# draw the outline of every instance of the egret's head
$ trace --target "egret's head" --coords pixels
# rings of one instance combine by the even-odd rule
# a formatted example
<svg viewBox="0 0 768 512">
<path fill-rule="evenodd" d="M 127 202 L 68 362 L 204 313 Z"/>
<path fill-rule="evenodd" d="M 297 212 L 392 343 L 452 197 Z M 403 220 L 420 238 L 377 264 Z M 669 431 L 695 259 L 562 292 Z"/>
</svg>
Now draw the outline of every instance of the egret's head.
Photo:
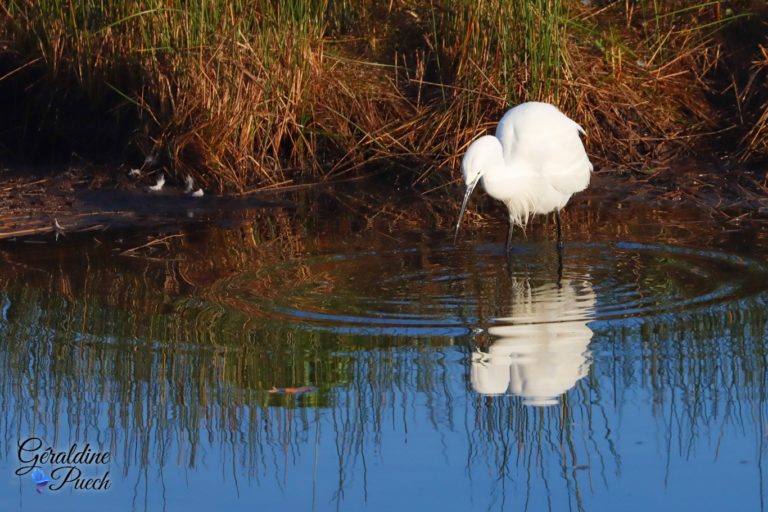
<svg viewBox="0 0 768 512">
<path fill-rule="evenodd" d="M 457 222 L 454 240 L 456 239 L 463 215 L 470 196 L 484 174 L 503 160 L 503 155 L 501 143 L 497 137 L 485 135 L 479 138 L 472 143 L 467 150 L 462 160 L 462 173 L 467 187 L 463 201 L 458 221 Z"/>
</svg>

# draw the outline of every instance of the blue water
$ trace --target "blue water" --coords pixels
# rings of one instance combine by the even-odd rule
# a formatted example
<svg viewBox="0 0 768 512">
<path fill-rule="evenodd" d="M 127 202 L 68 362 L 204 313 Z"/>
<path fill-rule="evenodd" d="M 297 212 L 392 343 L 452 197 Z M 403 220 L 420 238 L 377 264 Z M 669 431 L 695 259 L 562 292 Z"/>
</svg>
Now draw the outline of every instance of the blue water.
<svg viewBox="0 0 768 512">
<path fill-rule="evenodd" d="M 256 244 L 233 249 L 230 237 L 243 239 L 238 229 L 194 235 L 163 253 L 128 259 L 91 248 L 42 257 L 26 249 L 0 279 L 0 510 L 409 510 L 764 510 L 768 383 L 766 355 L 768 269 L 762 260 L 751 253 L 647 236 L 577 235 L 567 244 L 560 269 L 554 246 L 535 230 L 509 260 L 493 231 L 480 228 L 455 247 L 439 237 L 422 244 L 374 238 L 363 251 L 335 244 L 309 253 Z M 110 464 L 75 464 L 87 477 L 109 473 L 109 490 L 36 487 L 31 475 L 17 476 L 19 443 L 35 435 L 59 452 L 88 442 L 95 451 L 110 452 Z M 269 393 L 272 387 L 297 388 L 295 393 Z M 41 464 L 47 475 L 61 464 Z"/>
</svg>

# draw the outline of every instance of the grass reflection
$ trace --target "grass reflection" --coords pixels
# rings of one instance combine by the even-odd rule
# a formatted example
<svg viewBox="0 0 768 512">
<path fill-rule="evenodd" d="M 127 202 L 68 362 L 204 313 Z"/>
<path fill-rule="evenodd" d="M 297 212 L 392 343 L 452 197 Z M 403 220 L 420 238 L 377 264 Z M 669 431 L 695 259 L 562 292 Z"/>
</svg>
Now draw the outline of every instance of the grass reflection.
<svg viewBox="0 0 768 512">
<path fill-rule="evenodd" d="M 277 217 L 237 229 L 200 233 L 153 247 L 139 258 L 114 257 L 110 248 L 86 250 L 76 259 L 66 255 L 43 262 L 19 256 L 0 272 L 0 384 L 2 455 L 12 466 L 17 441 L 33 433 L 58 446 L 84 439 L 111 449 L 137 509 L 156 509 L 158 487 L 173 486 L 173 475 L 209 471 L 236 488 L 288 494 L 300 482 L 308 484 L 296 492 L 323 509 L 329 502 L 342 509 L 374 501 L 409 479 L 439 482 L 453 474 L 484 509 L 588 509 L 590 500 L 620 484 L 634 449 L 637 417 L 647 412 L 656 421 L 655 432 L 637 441 L 660 443 L 668 479 L 675 477 L 674 460 L 721 455 L 733 433 L 754 437 L 756 463 L 763 462 L 766 409 L 766 299 L 760 294 L 653 317 L 600 320 L 589 322 L 591 367 L 553 407 L 529 407 L 517 396 L 483 396 L 472 391 L 472 350 L 489 342 L 485 335 L 414 337 L 373 334 L 341 334 L 268 318 L 242 300 L 226 299 L 234 278 L 250 272 L 250 293 L 279 298 L 272 275 L 257 270 L 278 260 L 297 287 L 320 282 L 341 302 L 354 266 L 339 275 L 328 266 L 304 264 L 307 252 L 330 253 L 329 247 L 305 247 L 297 226 Z M 449 254 L 468 277 L 444 281 L 421 279 L 383 291 L 387 297 L 406 291 L 418 296 L 420 308 L 434 308 L 444 296 L 476 298 L 450 303 L 454 315 L 468 324 L 484 326 L 531 305 L 521 301 L 519 276 L 531 268 L 502 269 L 498 279 L 487 279 L 489 258 L 459 251 Z M 637 283 L 651 283 L 659 290 L 685 288 L 686 273 L 663 275 L 671 267 L 641 258 L 621 260 L 620 269 Z M 448 255 L 423 244 L 399 260 L 397 272 L 423 277 L 447 267 Z M 612 298 L 604 282 L 589 282 L 589 309 Z M 555 269 L 554 251 L 543 251 L 530 259 L 531 265 Z M 272 387 L 317 387 L 315 392 L 298 395 L 268 393 Z M 372 251 L 385 251 L 385 241 L 362 244 Z M 524 285 L 531 289 L 551 290 L 534 279 Z M 365 282 L 361 289 L 374 290 L 377 283 Z"/>
</svg>

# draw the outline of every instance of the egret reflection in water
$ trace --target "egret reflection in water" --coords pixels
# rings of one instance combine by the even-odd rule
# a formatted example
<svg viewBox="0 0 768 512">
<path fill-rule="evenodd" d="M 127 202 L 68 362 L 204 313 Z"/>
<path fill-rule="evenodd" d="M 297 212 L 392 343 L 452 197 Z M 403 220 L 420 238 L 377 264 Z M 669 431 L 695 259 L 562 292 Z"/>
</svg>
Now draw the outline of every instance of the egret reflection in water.
<svg viewBox="0 0 768 512">
<path fill-rule="evenodd" d="M 486 351 L 478 349 L 472 354 L 471 385 L 476 392 L 489 395 L 510 394 L 521 397 L 526 405 L 543 406 L 557 404 L 557 398 L 575 386 L 577 382 L 588 374 L 590 363 L 589 344 L 594 333 L 587 324 L 593 316 L 596 297 L 589 280 L 563 280 L 559 283 L 552 282 L 533 287 L 529 279 L 518 279 L 513 282 L 513 295 L 510 313 L 505 317 L 497 318 L 487 332 L 495 338 Z"/>
</svg>

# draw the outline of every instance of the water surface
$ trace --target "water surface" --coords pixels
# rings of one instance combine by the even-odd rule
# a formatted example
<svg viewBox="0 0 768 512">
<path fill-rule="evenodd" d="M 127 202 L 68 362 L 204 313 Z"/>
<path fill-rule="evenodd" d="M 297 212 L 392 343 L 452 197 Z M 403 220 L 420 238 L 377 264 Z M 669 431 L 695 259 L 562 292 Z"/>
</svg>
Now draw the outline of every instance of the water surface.
<svg viewBox="0 0 768 512">
<path fill-rule="evenodd" d="M 449 223 L 396 202 L 365 209 L 351 196 L 322 197 L 298 209 L 255 210 L 217 227 L 193 226 L 181 234 L 140 248 L 147 240 L 108 234 L 57 245 L 9 243 L 1 245 L 0 300 L 0 510 L 208 510 L 216 508 L 231 510 L 641 510 L 656 509 L 765 510 L 766 349 L 768 282 L 764 235 L 683 208 L 634 206 L 619 210 L 586 198 L 570 208 L 563 254 L 552 243 L 552 226 L 541 220 L 518 237 L 512 253 L 504 253 L 505 227 L 499 223 L 464 229 L 454 246 Z M 32 436 L 63 452 L 75 444 L 111 454 L 109 464 L 75 464 L 85 477 L 110 476 L 109 490 L 38 487 L 30 473 L 19 477 L 19 444 Z M 47 475 L 63 464 L 40 464 Z"/>
</svg>

